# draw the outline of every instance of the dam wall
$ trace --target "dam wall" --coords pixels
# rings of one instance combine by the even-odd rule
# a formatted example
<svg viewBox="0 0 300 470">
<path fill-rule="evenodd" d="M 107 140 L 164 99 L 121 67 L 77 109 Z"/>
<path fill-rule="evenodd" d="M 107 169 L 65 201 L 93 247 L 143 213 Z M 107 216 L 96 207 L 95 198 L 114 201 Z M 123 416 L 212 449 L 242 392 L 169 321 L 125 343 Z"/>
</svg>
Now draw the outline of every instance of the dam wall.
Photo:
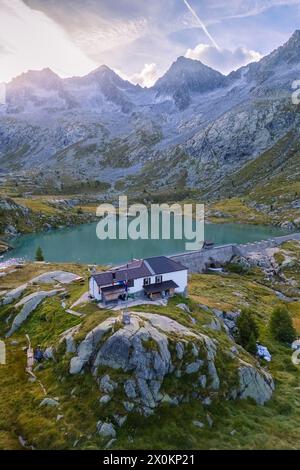
<svg viewBox="0 0 300 470">
<path fill-rule="evenodd" d="M 300 233 L 295 233 L 257 242 L 244 244 L 230 244 L 221 246 L 217 246 L 209 249 L 203 249 L 195 251 L 186 252 L 170 256 L 169 257 L 175 261 L 179 262 L 188 268 L 190 273 L 200 273 L 205 271 L 209 267 L 215 264 L 224 264 L 230 261 L 234 255 L 246 257 L 253 253 L 259 252 L 263 255 L 268 248 L 274 248 L 287 241 L 296 240 L 300 241 Z"/>
<path fill-rule="evenodd" d="M 234 255 L 234 245 L 227 245 L 223 246 L 219 246 L 214 248 L 188 252 L 172 256 L 170 258 L 177 262 L 179 262 L 188 268 L 189 272 L 194 273 L 199 273 L 204 272 L 207 268 L 209 266 L 216 262 L 221 264 L 229 262 Z"/>
</svg>

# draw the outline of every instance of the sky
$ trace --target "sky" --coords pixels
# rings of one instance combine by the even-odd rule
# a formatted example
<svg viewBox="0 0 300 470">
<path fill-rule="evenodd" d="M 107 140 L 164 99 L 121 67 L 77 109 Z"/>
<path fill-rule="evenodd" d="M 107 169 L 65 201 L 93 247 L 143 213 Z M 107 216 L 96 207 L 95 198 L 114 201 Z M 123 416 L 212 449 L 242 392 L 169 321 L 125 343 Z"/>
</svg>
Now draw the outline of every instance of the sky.
<svg viewBox="0 0 300 470">
<path fill-rule="evenodd" d="M 300 0 L 79 0 L 0 0 L 0 82 L 6 82 L 28 70 L 38 70 L 48 67 L 62 77 L 83 76 L 104 63 L 126 79 L 144 86 L 150 86 L 164 74 L 177 57 L 182 56 L 198 60 L 226 74 L 252 61 L 256 61 L 287 41 L 294 31 L 300 27 Z"/>
</svg>

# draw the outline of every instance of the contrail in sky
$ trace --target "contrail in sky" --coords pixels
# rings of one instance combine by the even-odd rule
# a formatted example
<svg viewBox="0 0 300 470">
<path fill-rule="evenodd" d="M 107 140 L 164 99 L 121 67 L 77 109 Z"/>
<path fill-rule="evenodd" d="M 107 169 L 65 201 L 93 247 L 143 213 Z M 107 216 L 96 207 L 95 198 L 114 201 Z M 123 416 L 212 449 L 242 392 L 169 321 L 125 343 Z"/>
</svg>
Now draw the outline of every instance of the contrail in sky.
<svg viewBox="0 0 300 470">
<path fill-rule="evenodd" d="M 195 18 L 197 21 L 199 25 L 210 40 L 214 46 L 217 50 L 220 50 L 220 48 L 216 42 L 207 29 L 204 23 L 203 22 L 191 6 L 188 2 L 187 0 L 183 0 L 186 6 Z"/>
</svg>

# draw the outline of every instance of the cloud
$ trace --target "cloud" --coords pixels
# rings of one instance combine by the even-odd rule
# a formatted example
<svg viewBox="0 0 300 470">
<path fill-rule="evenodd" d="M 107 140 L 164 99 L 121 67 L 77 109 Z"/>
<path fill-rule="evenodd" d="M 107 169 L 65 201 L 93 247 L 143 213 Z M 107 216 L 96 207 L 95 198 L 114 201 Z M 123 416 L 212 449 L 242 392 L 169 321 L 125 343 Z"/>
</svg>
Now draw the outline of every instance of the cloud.
<svg viewBox="0 0 300 470">
<path fill-rule="evenodd" d="M 1 55 L 4 56 L 2 55 L 12 54 L 13 52 L 12 48 L 11 50 L 6 44 L 5 46 L 2 42 L 2 44 L 0 44 L 0 57 Z"/>
<path fill-rule="evenodd" d="M 70 39 L 89 57 L 99 62 L 103 53 L 108 51 L 110 54 L 113 49 L 118 50 L 125 47 L 132 42 L 139 39 L 146 33 L 148 26 L 147 9 L 141 6 L 139 0 L 130 0 L 122 2 L 119 0 L 48 0 L 24 0 L 30 8 L 42 12 L 50 18 L 58 25 L 66 31 Z"/>
<path fill-rule="evenodd" d="M 157 64 L 153 63 L 145 64 L 143 68 L 140 72 L 132 74 L 131 76 L 125 75 L 120 69 L 115 69 L 115 72 L 124 79 L 129 81 L 134 84 L 138 84 L 143 87 L 150 87 L 154 85 L 158 78 L 162 75 L 159 71 Z"/>
<path fill-rule="evenodd" d="M 35 70 L 49 67 L 61 76 L 82 75 L 95 68 L 97 64 L 85 55 L 70 39 L 64 30 L 51 19 L 41 12 L 32 10 L 20 0 L 0 0 L 0 7 L 1 26 L 0 31 L 0 42 L 1 46 L 4 51 L 10 51 L 9 55 L 0 50 L 0 81 L 8 81 L 13 77 L 29 69 Z"/>
<path fill-rule="evenodd" d="M 76 44 L 91 57 L 96 58 L 105 51 L 110 51 L 116 48 L 124 47 L 129 44 L 138 39 L 144 34 L 147 28 L 147 21 L 143 18 L 136 20 L 130 20 L 126 21 L 120 20 L 108 21 L 102 18 L 97 17 L 94 21 L 89 23 L 94 25 L 86 29 L 79 29 L 72 31 L 72 36 Z"/>
<path fill-rule="evenodd" d="M 201 14 L 205 14 L 205 19 L 206 25 L 210 26 L 214 24 L 222 22 L 223 20 L 234 19 L 240 19 L 258 16 L 267 12 L 271 12 L 278 8 L 292 7 L 300 5 L 300 0 L 223 0 L 201 0 Z M 197 5 L 196 0 L 194 0 L 194 5 Z M 199 2 L 198 7 L 199 9 Z"/>
<path fill-rule="evenodd" d="M 219 50 L 212 46 L 207 44 L 200 43 L 195 48 L 186 50 L 185 57 L 192 59 L 199 60 L 205 64 L 221 72 L 226 74 L 248 63 L 260 60 L 262 56 L 258 51 L 250 50 L 244 47 L 239 47 L 233 50 L 223 48 Z"/>
</svg>

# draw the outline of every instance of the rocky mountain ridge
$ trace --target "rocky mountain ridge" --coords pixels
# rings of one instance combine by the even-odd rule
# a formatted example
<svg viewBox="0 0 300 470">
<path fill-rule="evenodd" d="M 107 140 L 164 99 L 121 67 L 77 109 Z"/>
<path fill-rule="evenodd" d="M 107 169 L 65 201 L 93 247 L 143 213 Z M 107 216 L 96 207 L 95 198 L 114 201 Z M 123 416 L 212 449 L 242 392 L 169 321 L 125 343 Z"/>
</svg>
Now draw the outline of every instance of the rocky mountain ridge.
<svg viewBox="0 0 300 470">
<path fill-rule="evenodd" d="M 298 107 L 291 102 L 292 84 L 300 76 L 300 34 L 297 30 L 287 43 L 259 61 L 248 65 L 225 76 L 197 61 L 181 57 L 171 66 L 169 70 L 152 88 L 144 89 L 121 78 L 106 66 L 102 66 L 85 77 L 61 79 L 49 69 L 38 72 L 31 71 L 15 79 L 7 85 L 7 104 L 0 107 L 0 160 L 2 175 L 21 175 L 29 180 L 35 178 L 37 188 L 48 185 L 57 191 L 75 185 L 81 192 L 78 182 L 85 184 L 91 181 L 108 184 L 116 194 L 121 188 L 139 194 L 146 178 L 151 191 L 161 188 L 171 191 L 179 188 L 195 188 L 205 193 L 211 185 L 221 187 L 223 179 L 234 173 L 269 149 L 288 133 L 299 125 Z"/>
</svg>

